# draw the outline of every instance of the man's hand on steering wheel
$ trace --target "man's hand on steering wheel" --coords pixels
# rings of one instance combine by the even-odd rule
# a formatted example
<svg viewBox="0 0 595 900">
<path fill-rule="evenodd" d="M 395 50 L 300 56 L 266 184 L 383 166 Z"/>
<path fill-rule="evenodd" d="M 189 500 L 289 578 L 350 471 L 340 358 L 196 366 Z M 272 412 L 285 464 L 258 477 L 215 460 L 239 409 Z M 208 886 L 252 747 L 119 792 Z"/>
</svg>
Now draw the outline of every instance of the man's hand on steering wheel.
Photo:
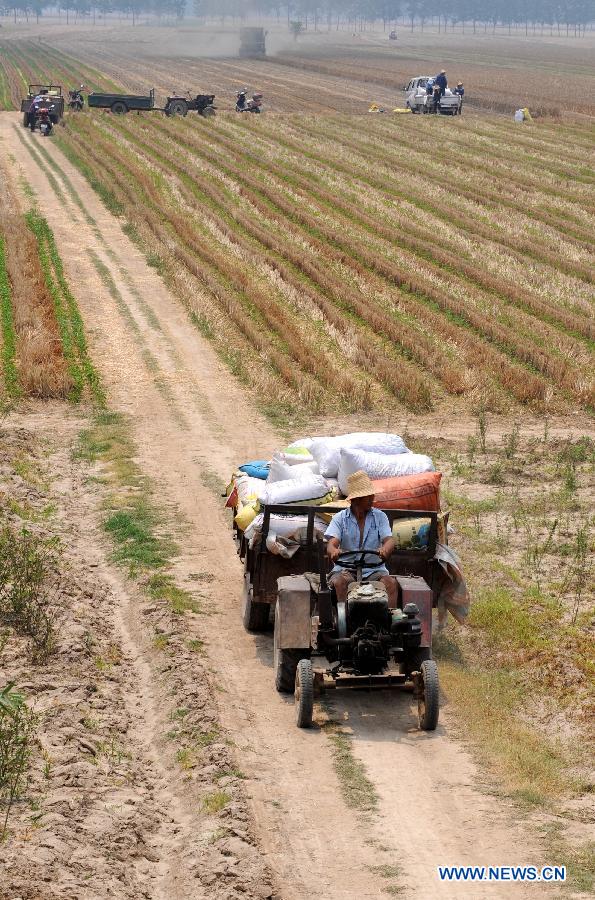
<svg viewBox="0 0 595 900">
<path fill-rule="evenodd" d="M 332 563 L 336 563 L 337 559 L 341 554 L 341 549 L 340 544 L 329 541 L 327 552 L 328 556 Z"/>
<path fill-rule="evenodd" d="M 394 541 L 389 538 L 382 545 L 378 550 L 378 554 L 384 563 L 390 558 L 390 557 L 394 549 Z"/>
</svg>

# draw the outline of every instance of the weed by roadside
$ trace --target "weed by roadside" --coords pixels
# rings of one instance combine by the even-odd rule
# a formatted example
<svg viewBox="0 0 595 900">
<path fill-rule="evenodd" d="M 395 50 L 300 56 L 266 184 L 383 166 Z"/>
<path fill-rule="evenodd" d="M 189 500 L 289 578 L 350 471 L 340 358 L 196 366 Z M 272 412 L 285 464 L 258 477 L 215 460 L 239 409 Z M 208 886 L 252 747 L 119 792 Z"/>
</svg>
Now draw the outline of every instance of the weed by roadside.
<svg viewBox="0 0 595 900">
<path fill-rule="evenodd" d="M 9 683 L 0 690 L 0 803 L 4 809 L 3 819 L 0 825 L 0 842 L 6 838 L 9 815 L 14 802 L 21 796 L 26 782 L 26 775 L 36 730 L 37 718 L 18 691 L 13 690 L 13 684 Z"/>
<path fill-rule="evenodd" d="M 24 529 L 19 532 L 6 525 L 0 531 L 0 622 L 29 639 L 32 658 L 38 662 L 44 660 L 54 651 L 56 643 L 56 632 L 55 625 L 56 613 L 47 584 L 55 563 L 55 552 L 48 541 L 30 533 Z"/>
</svg>

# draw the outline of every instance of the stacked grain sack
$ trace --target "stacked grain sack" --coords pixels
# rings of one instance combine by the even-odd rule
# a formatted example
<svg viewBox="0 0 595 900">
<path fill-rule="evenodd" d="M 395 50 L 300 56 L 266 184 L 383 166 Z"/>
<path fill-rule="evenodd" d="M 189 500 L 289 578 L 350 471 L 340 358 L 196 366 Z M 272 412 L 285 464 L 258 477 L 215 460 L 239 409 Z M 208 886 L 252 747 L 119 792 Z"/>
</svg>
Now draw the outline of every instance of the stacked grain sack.
<svg viewBox="0 0 595 900">
<path fill-rule="evenodd" d="M 301 439 L 273 455 L 270 461 L 257 460 L 243 465 L 234 475 L 229 491 L 228 505 L 236 509 L 235 523 L 243 532 L 254 522 L 262 506 L 276 504 L 314 505 L 319 506 L 335 503 L 346 496 L 348 476 L 359 470 L 366 472 L 375 484 L 376 494 L 375 504 L 379 507 L 439 511 L 439 487 L 441 475 L 436 472 L 429 456 L 410 452 L 400 435 L 375 432 L 365 433 Z"/>
<path fill-rule="evenodd" d="M 356 471 L 365 471 L 374 483 L 375 507 L 438 513 L 438 539 L 435 558 L 438 568 L 439 619 L 442 623 L 448 609 L 458 621 L 464 621 L 469 611 L 469 597 L 457 555 L 448 547 L 447 532 L 440 508 L 440 473 L 436 472 L 430 456 L 412 453 L 399 435 L 373 432 L 303 439 L 274 454 L 270 461 L 256 460 L 240 467 L 229 485 L 227 505 L 235 510 L 235 524 L 252 546 L 262 538 L 263 513 L 260 508 L 269 505 L 316 506 L 314 529 L 323 534 L 333 513 L 324 506 L 347 506 L 348 477 Z M 268 551 L 290 558 L 305 540 L 307 532 L 307 516 L 271 513 L 266 543 Z M 412 516 L 394 519 L 393 532 L 397 549 L 423 549 L 428 547 L 431 518 Z"/>
</svg>

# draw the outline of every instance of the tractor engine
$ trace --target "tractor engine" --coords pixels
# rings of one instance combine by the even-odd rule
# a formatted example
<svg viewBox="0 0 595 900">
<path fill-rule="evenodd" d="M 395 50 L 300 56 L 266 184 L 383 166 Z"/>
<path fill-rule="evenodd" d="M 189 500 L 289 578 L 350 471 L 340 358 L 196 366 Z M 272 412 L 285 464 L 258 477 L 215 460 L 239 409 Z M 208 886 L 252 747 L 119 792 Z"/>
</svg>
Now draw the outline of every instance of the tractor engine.
<svg viewBox="0 0 595 900">
<path fill-rule="evenodd" d="M 353 647 L 352 661 L 354 670 L 357 674 L 368 675 L 373 675 L 382 673 L 387 663 L 386 641 L 382 641 L 383 633 L 379 631 L 373 623 L 368 622 L 352 635 Z"/>
<path fill-rule="evenodd" d="M 388 648 L 391 642 L 390 630 L 391 616 L 388 605 L 388 597 L 383 585 L 379 583 L 352 584 L 348 594 L 347 615 L 352 644 L 352 664 L 356 673 L 371 675 L 383 673 L 388 661 Z"/>
</svg>

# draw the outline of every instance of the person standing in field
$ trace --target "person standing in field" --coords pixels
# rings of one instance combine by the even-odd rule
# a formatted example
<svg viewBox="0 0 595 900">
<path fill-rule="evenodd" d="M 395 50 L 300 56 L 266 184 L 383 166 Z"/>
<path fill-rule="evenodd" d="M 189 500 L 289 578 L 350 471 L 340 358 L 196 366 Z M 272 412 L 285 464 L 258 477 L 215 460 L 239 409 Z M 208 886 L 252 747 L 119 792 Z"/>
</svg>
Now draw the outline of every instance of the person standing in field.
<svg viewBox="0 0 595 900">
<path fill-rule="evenodd" d="M 465 91 L 464 89 L 463 82 L 459 81 L 454 91 L 460 98 L 459 105 L 459 116 L 462 112 L 463 100 Z"/>
<path fill-rule="evenodd" d="M 448 83 L 446 73 L 444 69 L 434 78 L 434 83 L 438 85 L 440 89 L 440 97 L 444 96 Z"/>
</svg>

